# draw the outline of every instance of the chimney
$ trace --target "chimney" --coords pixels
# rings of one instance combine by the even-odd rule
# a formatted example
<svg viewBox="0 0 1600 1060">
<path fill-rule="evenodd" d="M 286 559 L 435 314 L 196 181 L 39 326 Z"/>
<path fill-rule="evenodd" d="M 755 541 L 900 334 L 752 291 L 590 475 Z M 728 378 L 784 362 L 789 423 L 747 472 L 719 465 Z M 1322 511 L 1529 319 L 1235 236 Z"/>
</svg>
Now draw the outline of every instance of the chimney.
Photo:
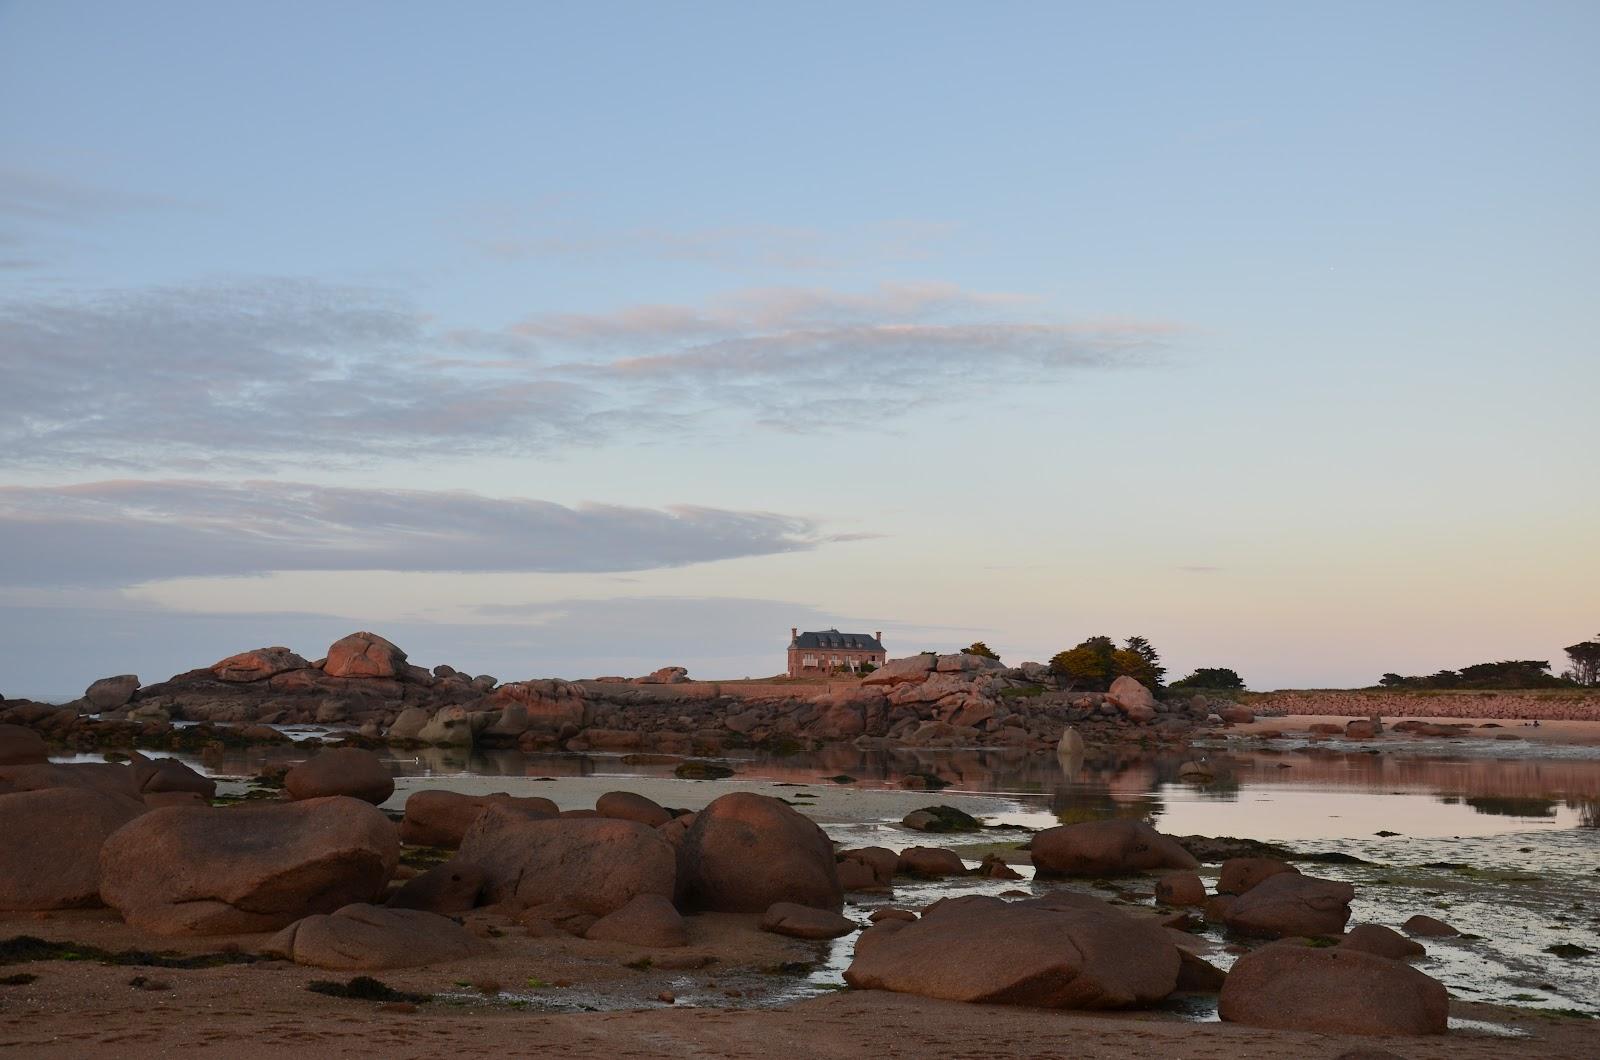
<svg viewBox="0 0 1600 1060">
<path fill-rule="evenodd" d="M 882 635 L 882 631 L 876 631 L 873 638 L 881 643 Z"/>
<path fill-rule="evenodd" d="M 791 627 L 791 639 L 796 639 L 798 635 L 798 627 Z"/>
</svg>

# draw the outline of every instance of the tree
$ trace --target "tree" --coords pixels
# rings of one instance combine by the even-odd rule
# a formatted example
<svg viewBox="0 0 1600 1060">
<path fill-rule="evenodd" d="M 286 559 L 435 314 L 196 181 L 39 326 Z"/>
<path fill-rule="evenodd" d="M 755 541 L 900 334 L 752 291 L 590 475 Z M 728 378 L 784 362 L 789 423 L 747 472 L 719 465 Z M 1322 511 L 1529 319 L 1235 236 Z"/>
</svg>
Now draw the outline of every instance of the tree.
<svg viewBox="0 0 1600 1060">
<path fill-rule="evenodd" d="M 1170 688 L 1177 689 L 1220 690 L 1245 690 L 1245 684 L 1239 674 L 1231 668 L 1198 668 L 1189 675 L 1171 683 Z M 1399 675 L 1385 675 L 1397 677 Z"/>
<path fill-rule="evenodd" d="M 1152 690 L 1160 685 L 1164 669 L 1151 663 L 1146 657 L 1131 649 L 1124 648 L 1116 650 L 1113 654 L 1113 666 L 1116 677 L 1131 677 Z"/>
<path fill-rule="evenodd" d="M 961 649 L 961 653 L 987 658 L 999 661 L 1000 657 L 994 652 L 983 641 L 977 641 L 968 647 Z"/>
<path fill-rule="evenodd" d="M 1126 641 L 1123 650 L 1132 654 L 1140 660 L 1140 665 L 1133 667 L 1139 672 L 1123 671 L 1129 676 L 1134 676 L 1151 687 L 1159 686 L 1166 671 L 1165 667 L 1161 665 L 1159 655 L 1149 640 L 1141 635 L 1132 635 Z"/>
<path fill-rule="evenodd" d="M 1057 673 L 1071 680 L 1075 686 L 1104 692 L 1117 677 L 1129 676 L 1153 689 L 1160 687 L 1165 670 L 1160 664 L 1158 654 L 1148 640 L 1138 636 L 1130 637 L 1122 648 L 1118 648 L 1111 637 L 1093 635 L 1074 647 L 1059 653 L 1050 660 L 1050 666 Z"/>
<path fill-rule="evenodd" d="M 1059 653 L 1050 660 L 1052 670 L 1071 680 L 1075 684 L 1081 684 L 1092 690 L 1104 690 L 1116 676 L 1114 658 L 1116 648 L 1111 638 L 1104 636 L 1095 636 L 1086 639 L 1075 647 Z"/>
<path fill-rule="evenodd" d="M 1600 634 L 1595 639 L 1568 646 L 1564 650 L 1571 661 L 1571 668 L 1564 675 L 1581 685 L 1590 686 L 1600 685 Z"/>
</svg>

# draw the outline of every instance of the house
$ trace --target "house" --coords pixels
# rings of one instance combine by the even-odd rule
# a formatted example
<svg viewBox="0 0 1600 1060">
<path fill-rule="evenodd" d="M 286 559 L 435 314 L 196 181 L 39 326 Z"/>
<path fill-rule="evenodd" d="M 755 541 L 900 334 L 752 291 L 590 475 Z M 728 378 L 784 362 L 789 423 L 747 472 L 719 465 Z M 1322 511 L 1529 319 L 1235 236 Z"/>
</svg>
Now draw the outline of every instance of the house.
<svg viewBox="0 0 1600 1060">
<path fill-rule="evenodd" d="M 858 672 L 865 663 L 875 668 L 885 663 L 886 653 L 881 641 L 881 631 L 871 635 L 840 632 L 836 629 L 801 633 L 797 627 L 791 627 L 787 672 L 790 677 L 826 674 L 841 671 Z"/>
</svg>

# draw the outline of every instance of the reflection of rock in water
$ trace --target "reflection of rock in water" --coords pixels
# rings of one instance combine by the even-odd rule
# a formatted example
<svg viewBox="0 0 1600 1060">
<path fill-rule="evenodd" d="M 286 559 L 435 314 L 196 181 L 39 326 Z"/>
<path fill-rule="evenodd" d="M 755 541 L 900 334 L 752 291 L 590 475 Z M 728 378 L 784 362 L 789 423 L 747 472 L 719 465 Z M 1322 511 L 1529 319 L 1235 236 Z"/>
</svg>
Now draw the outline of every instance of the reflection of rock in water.
<svg viewBox="0 0 1600 1060">
<path fill-rule="evenodd" d="M 1600 800 L 1568 800 L 1567 805 L 1578 812 L 1580 827 L 1592 829 L 1600 829 Z"/>
<path fill-rule="evenodd" d="M 1556 817 L 1556 800 L 1550 799 L 1503 796 L 1470 796 L 1463 801 L 1476 812 L 1485 815 L 1537 818 Z"/>
<path fill-rule="evenodd" d="M 1081 735 L 1075 728 L 1068 727 L 1062 736 L 1057 749 L 1058 762 L 1064 778 L 1070 782 L 1077 779 L 1083 768 L 1085 757 L 1085 745 Z"/>
<path fill-rule="evenodd" d="M 1165 810 L 1164 803 L 1158 796 L 1151 794 L 1132 795 L 1125 793 L 1115 793 L 1104 784 L 1080 783 L 1057 788 L 1051 798 L 1051 811 L 1062 824 L 1068 824 L 1107 819 L 1132 819 L 1150 823 Z"/>
</svg>

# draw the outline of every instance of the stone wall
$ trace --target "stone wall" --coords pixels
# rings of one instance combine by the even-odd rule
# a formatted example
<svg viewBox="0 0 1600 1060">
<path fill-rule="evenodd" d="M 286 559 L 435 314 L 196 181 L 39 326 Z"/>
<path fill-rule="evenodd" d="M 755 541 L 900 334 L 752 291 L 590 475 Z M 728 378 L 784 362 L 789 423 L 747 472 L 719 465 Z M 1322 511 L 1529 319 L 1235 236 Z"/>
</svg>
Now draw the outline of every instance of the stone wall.
<svg viewBox="0 0 1600 1060">
<path fill-rule="evenodd" d="M 1245 701 L 1257 714 L 1320 715 L 1360 718 L 1376 714 L 1386 719 L 1444 717 L 1522 720 L 1600 720 L 1600 690 L 1404 692 L 1324 690 L 1284 690 L 1249 696 Z"/>
</svg>

